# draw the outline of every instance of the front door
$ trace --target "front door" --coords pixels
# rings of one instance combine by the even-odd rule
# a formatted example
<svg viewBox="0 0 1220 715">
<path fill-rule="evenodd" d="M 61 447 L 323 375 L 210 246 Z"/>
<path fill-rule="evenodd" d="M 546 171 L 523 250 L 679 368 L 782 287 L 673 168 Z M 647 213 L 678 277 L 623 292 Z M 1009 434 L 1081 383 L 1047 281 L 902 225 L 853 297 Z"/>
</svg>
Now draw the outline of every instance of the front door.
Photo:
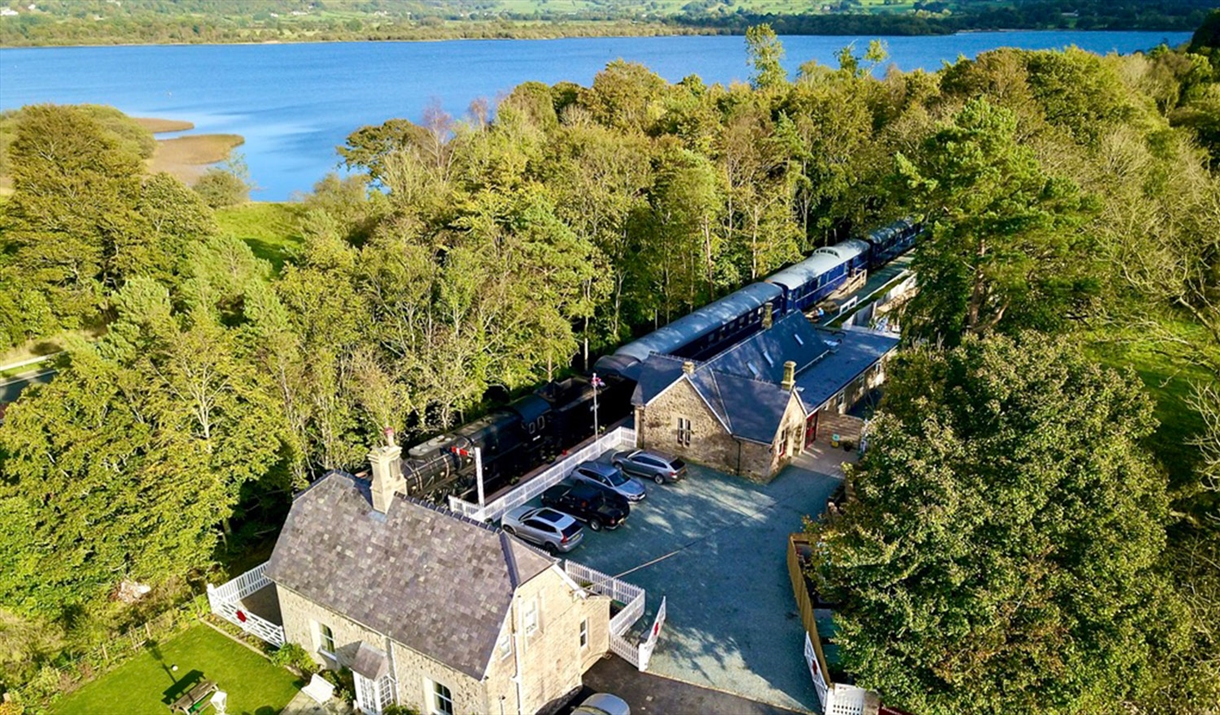
<svg viewBox="0 0 1220 715">
<path fill-rule="evenodd" d="M 805 429 L 805 438 L 804 443 L 807 450 L 816 439 L 818 420 L 818 411 L 815 411 L 807 417 Z"/>
<path fill-rule="evenodd" d="M 394 702 L 393 696 L 395 685 L 394 679 L 388 674 L 377 680 L 372 680 L 361 675 L 353 672 L 356 695 L 356 705 L 360 712 L 366 715 L 380 715 L 386 707 Z"/>
</svg>

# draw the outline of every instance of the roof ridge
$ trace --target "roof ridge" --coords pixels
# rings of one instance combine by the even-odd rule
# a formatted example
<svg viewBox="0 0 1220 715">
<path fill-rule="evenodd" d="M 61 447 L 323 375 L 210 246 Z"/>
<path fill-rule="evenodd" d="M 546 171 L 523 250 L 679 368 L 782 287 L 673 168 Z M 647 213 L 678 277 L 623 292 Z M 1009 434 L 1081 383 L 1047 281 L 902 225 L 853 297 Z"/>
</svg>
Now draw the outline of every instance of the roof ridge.
<svg viewBox="0 0 1220 715">
<path fill-rule="evenodd" d="M 404 494 L 397 491 L 394 496 L 412 504 L 468 524 L 481 528 L 494 534 L 498 534 L 503 531 L 493 523 L 479 521 L 441 505 L 429 503 L 415 497 Z"/>
</svg>

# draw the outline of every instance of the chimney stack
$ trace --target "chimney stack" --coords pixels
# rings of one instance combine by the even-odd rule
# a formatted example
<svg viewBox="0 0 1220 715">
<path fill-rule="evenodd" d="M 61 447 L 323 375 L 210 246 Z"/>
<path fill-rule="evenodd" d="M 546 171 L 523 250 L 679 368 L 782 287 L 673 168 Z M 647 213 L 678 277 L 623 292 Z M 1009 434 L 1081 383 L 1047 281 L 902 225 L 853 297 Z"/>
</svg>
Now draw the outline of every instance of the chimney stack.
<svg viewBox="0 0 1220 715">
<path fill-rule="evenodd" d="M 688 360 L 683 362 L 683 370 L 684 374 L 689 375 L 693 375 L 695 371 L 696 367 L 693 361 Z"/>
<path fill-rule="evenodd" d="M 796 363 L 793 361 L 786 361 L 784 364 L 783 380 L 781 384 L 781 389 L 790 392 L 794 388 L 795 380 L 795 369 Z"/>
<path fill-rule="evenodd" d="M 387 427 L 384 432 L 387 444 L 373 448 L 368 455 L 373 475 L 372 480 L 372 497 L 374 510 L 386 514 L 395 492 L 406 493 L 406 485 L 401 463 L 401 447 L 395 444 L 393 430 Z"/>
<path fill-rule="evenodd" d="M 772 327 L 773 313 L 773 304 L 769 301 L 764 304 L 764 312 L 762 318 L 762 329 L 768 329 Z"/>
</svg>

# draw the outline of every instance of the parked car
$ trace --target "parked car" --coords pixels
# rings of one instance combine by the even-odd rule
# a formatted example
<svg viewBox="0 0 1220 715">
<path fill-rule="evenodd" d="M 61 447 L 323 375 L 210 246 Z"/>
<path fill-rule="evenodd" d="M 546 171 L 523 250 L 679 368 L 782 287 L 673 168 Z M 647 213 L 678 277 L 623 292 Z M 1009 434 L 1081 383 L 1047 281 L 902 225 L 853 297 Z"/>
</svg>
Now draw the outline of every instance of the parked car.
<svg viewBox="0 0 1220 715">
<path fill-rule="evenodd" d="M 646 490 L 642 483 L 635 479 L 624 474 L 621 469 L 612 465 L 593 461 L 587 461 L 577 466 L 573 471 L 571 477 L 573 481 L 587 483 L 618 494 L 631 502 L 637 502 L 646 498 Z"/>
<path fill-rule="evenodd" d="M 658 485 L 667 482 L 676 482 L 685 477 L 687 471 L 685 462 L 681 459 L 658 452 L 641 449 L 617 453 L 612 459 L 612 463 L 626 473 L 631 475 L 654 480 Z"/>
<path fill-rule="evenodd" d="M 630 707 L 624 700 L 614 695 L 605 693 L 597 693 L 590 696 L 572 711 L 572 715 L 630 715 Z"/>
<path fill-rule="evenodd" d="M 587 484 L 561 484 L 544 491 L 542 498 L 542 504 L 561 511 L 587 523 L 595 531 L 599 531 L 603 528 L 614 529 L 621 525 L 629 514 L 630 508 L 626 499 L 615 493 Z"/>
<path fill-rule="evenodd" d="M 579 544 L 583 537 L 583 530 L 580 524 L 571 516 L 546 507 L 538 508 L 527 506 L 520 506 L 509 511 L 502 518 L 501 523 L 504 531 L 543 548 L 550 553 L 569 552 Z"/>
</svg>

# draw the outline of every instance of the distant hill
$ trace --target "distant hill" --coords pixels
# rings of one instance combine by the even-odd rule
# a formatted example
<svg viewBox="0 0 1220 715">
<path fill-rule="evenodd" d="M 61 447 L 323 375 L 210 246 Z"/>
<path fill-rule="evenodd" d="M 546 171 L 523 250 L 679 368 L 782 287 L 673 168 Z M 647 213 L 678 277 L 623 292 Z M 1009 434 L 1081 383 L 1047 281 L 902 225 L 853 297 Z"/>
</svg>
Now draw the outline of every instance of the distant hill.
<svg viewBox="0 0 1220 715">
<path fill-rule="evenodd" d="M 0 0 L 0 46 L 142 43 L 177 43 L 424 39 L 712 33 L 742 33 L 747 26 L 767 21 L 781 34 L 938 34 L 970 29 L 1089 29 L 1194 30 L 1218 3 L 1214 0 L 1164 0 L 1158 3 L 1135 0 L 841 0 L 794 2 L 782 0 L 648 0 L 325 0 L 44 0 L 32 4 L 27 0 Z"/>
</svg>

